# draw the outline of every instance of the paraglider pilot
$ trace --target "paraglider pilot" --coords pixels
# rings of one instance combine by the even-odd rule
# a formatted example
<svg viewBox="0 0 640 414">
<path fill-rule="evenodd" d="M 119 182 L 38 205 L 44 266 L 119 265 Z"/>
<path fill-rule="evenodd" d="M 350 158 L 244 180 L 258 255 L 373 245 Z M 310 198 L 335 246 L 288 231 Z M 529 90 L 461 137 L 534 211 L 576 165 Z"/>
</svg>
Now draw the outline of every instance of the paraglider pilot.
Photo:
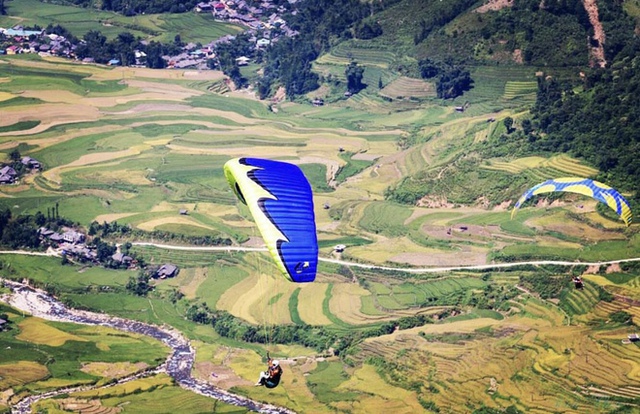
<svg viewBox="0 0 640 414">
<path fill-rule="evenodd" d="M 580 276 L 575 276 L 573 279 L 574 284 L 576 289 L 581 289 L 583 288 L 583 284 L 582 280 Z"/>
<path fill-rule="evenodd" d="M 275 388 L 279 384 L 281 376 L 283 371 L 278 360 L 272 360 L 268 355 L 268 366 L 266 371 L 260 373 L 259 381 L 254 386 L 264 386 L 267 388 Z"/>
</svg>

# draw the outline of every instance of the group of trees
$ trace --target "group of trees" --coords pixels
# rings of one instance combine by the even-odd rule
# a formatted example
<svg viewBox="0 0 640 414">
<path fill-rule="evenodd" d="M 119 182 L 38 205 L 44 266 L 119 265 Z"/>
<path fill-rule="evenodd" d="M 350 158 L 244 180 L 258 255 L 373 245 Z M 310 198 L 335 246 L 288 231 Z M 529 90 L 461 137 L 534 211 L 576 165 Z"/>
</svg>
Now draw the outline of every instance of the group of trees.
<svg viewBox="0 0 640 414">
<path fill-rule="evenodd" d="M 214 246 L 220 245 L 225 246 L 231 245 L 233 242 L 230 238 L 223 235 L 221 233 L 217 234 L 213 233 L 209 235 L 201 236 L 191 236 L 158 230 L 154 230 L 150 232 L 134 228 L 127 224 L 120 224 L 116 221 L 110 223 L 106 222 L 100 223 L 94 221 L 89 224 L 88 235 L 113 239 L 141 239 L 145 240 L 152 239 L 185 243 L 193 245 Z"/>
<path fill-rule="evenodd" d="M 407 329 L 433 323 L 432 315 L 419 315 L 401 318 L 396 321 L 387 322 L 370 328 L 343 333 L 339 333 L 321 326 L 303 325 L 279 325 L 259 326 L 250 324 L 224 311 L 211 310 L 205 303 L 199 304 L 193 304 L 187 309 L 186 318 L 196 323 L 212 325 L 216 332 L 223 337 L 247 342 L 262 343 L 299 344 L 313 348 L 320 352 L 324 352 L 332 348 L 334 355 L 347 356 L 354 346 L 366 338 L 392 333 L 396 329 Z M 439 316 L 443 317 L 451 311 L 446 310 Z"/>
<path fill-rule="evenodd" d="M 321 83 L 319 77 L 312 69 L 312 62 L 323 52 L 328 50 L 336 39 L 349 39 L 355 37 L 370 39 L 383 33 L 379 24 L 369 18 L 371 14 L 390 4 L 380 2 L 368 3 L 355 0 L 306 0 L 296 3 L 296 13 L 287 15 L 286 20 L 291 28 L 299 32 L 295 39 L 283 38 L 271 45 L 264 57 L 264 72 L 258 83 L 259 96 L 265 98 L 274 92 L 275 86 L 284 86 L 290 99 L 317 89 Z M 360 90 L 364 85 L 357 81 L 361 68 L 354 69 L 352 81 L 356 81 L 348 89 Z"/>
<path fill-rule="evenodd" d="M 162 68 L 166 67 L 166 61 L 161 57 L 164 55 L 174 55 L 181 52 L 181 44 L 177 42 L 164 44 L 154 41 L 144 44 L 130 32 L 122 32 L 114 40 L 109 40 L 100 31 L 92 30 L 84 35 L 82 42 L 77 41 L 76 56 L 81 59 L 88 57 L 92 58 L 98 63 L 106 63 L 112 59 L 118 59 L 122 65 L 129 66 L 136 63 L 135 51 L 138 50 L 146 53 L 146 59 L 143 59 L 147 67 L 154 68 Z"/>
<path fill-rule="evenodd" d="M 465 70 L 461 65 L 457 65 L 450 62 L 443 62 L 437 61 L 427 58 L 419 61 L 419 68 L 422 79 L 431 79 L 436 78 L 436 84 L 437 96 L 442 99 L 451 99 L 461 95 L 472 88 L 473 82 L 469 71 Z"/>
<path fill-rule="evenodd" d="M 528 144 L 533 151 L 568 152 L 579 158 L 585 159 L 600 170 L 598 179 L 622 191 L 636 191 L 640 176 L 640 160 L 636 155 L 640 150 L 640 138 L 638 134 L 640 127 L 640 40 L 634 40 L 618 55 L 609 68 L 590 70 L 582 86 L 588 91 L 584 93 L 574 93 L 573 84 L 567 82 L 563 83 L 553 78 L 539 79 L 538 98 L 533 110 L 534 120 L 542 134 L 534 136 Z M 637 201 L 638 193 L 633 197 Z"/>
<path fill-rule="evenodd" d="M 0 244 L 14 249 L 25 248 L 31 248 L 36 249 L 41 246 L 40 236 L 37 230 L 41 227 L 46 227 L 55 231 L 64 226 L 70 226 L 74 224 L 70 221 L 60 217 L 58 213 L 58 204 L 53 208 L 48 208 L 46 217 L 42 212 L 38 211 L 33 215 L 21 215 L 14 217 L 8 207 L 0 211 Z"/>
</svg>

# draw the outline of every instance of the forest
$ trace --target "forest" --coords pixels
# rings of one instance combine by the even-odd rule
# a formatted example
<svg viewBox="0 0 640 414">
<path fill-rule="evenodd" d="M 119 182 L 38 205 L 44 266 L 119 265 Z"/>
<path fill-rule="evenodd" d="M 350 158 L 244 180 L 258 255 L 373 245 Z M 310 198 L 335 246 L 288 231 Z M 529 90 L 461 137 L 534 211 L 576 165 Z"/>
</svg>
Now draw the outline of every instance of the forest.
<svg viewBox="0 0 640 414">
<path fill-rule="evenodd" d="M 618 54 L 611 64 L 611 68 L 597 69 L 588 72 L 584 81 L 585 92 L 575 93 L 570 83 L 562 83 L 553 78 L 546 80 L 540 78 L 537 101 L 533 111 L 534 119 L 538 124 L 540 135 L 530 135 L 528 144 L 532 151 L 559 152 L 568 152 L 593 164 L 601 171 L 599 179 L 623 191 L 635 191 L 640 180 L 640 161 L 637 156 L 640 151 L 640 138 L 638 134 L 640 127 L 640 42 L 636 39 Z"/>
</svg>

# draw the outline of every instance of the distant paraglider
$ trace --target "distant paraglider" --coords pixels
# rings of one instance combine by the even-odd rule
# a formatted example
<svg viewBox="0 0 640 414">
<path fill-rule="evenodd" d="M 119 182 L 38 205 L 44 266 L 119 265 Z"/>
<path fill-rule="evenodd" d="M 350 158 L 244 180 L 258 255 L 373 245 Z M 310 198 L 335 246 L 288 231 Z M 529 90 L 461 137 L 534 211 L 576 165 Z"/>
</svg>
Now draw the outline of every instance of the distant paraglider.
<svg viewBox="0 0 640 414">
<path fill-rule="evenodd" d="M 224 167 L 225 175 L 230 186 L 240 201 L 247 205 L 277 266 L 288 279 L 294 282 L 312 282 L 316 275 L 318 259 L 318 248 L 311 186 L 298 166 L 284 162 L 254 158 L 238 158 L 227 161 Z"/>
<path fill-rule="evenodd" d="M 516 203 L 512 212 L 511 218 L 515 217 L 518 210 L 526 201 L 536 195 L 552 192 L 568 192 L 586 195 L 606 204 L 617 213 L 628 227 L 632 220 L 632 214 L 630 206 L 627 200 L 616 190 L 600 182 L 589 179 L 574 177 L 567 177 L 548 180 L 529 189 L 524 193 Z"/>
</svg>

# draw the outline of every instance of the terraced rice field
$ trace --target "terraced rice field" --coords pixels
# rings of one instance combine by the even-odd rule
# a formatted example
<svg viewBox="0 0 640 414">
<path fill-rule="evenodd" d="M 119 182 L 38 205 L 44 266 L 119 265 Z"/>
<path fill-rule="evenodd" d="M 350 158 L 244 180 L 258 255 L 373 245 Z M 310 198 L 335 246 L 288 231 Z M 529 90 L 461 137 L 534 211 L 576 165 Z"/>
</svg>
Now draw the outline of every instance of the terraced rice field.
<svg viewBox="0 0 640 414">
<path fill-rule="evenodd" d="M 598 170 L 582 164 L 578 161 L 564 154 L 560 154 L 547 159 L 540 157 L 528 157 L 510 161 L 490 160 L 483 168 L 494 170 L 504 171 L 513 174 L 519 174 L 526 172 L 534 182 L 539 181 L 543 181 L 554 178 L 570 176 L 583 177 L 590 177 L 596 175 Z"/>
<path fill-rule="evenodd" d="M 350 42 L 344 42 L 332 49 L 330 54 L 325 54 L 318 59 L 316 63 L 323 64 L 341 65 L 346 66 L 352 61 L 356 61 L 360 65 L 369 65 L 378 66 L 385 69 L 389 67 L 389 64 L 396 58 L 391 51 L 372 47 L 367 47 L 367 43 L 354 40 Z"/>
<path fill-rule="evenodd" d="M 417 98 L 435 97 L 437 95 L 433 84 L 419 79 L 414 79 L 405 77 L 401 77 L 386 85 L 379 93 L 382 95 L 394 99 Z"/>
<path fill-rule="evenodd" d="M 537 89 L 537 81 L 507 81 L 505 86 L 505 90 L 504 94 L 502 98 L 506 100 L 512 100 L 517 99 L 523 103 L 527 103 L 532 104 L 535 102 Z"/>
</svg>

